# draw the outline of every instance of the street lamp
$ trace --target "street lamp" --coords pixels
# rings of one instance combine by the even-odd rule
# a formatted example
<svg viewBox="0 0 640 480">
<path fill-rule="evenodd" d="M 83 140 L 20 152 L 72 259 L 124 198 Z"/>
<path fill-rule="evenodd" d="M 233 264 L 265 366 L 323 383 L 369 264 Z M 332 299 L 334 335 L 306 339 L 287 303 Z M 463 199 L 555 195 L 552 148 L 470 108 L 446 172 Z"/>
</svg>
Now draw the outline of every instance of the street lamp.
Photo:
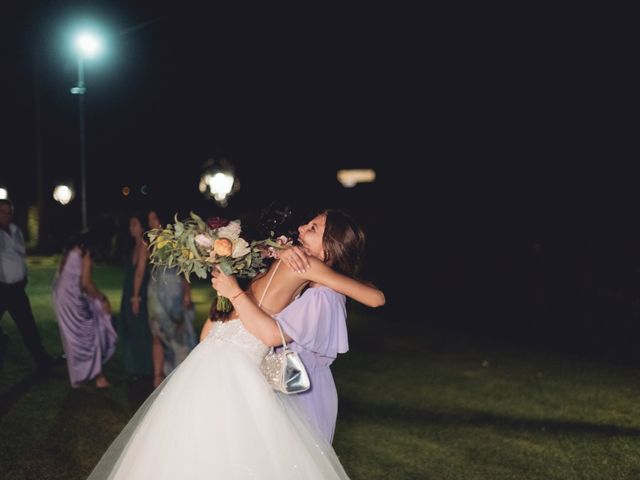
<svg viewBox="0 0 640 480">
<path fill-rule="evenodd" d="M 0 186 L 0 199 L 8 199 L 8 190 L 4 187 Z"/>
<path fill-rule="evenodd" d="M 63 184 L 59 184 L 54 188 L 53 195 L 54 200 L 58 202 L 63 205 L 67 205 L 74 197 L 75 193 L 71 187 L 67 185 Z"/>
<path fill-rule="evenodd" d="M 78 95 L 79 103 L 80 154 L 81 164 L 81 199 L 82 229 L 86 230 L 88 226 L 87 221 L 86 180 L 86 164 L 85 131 L 84 95 L 86 91 L 84 73 L 84 59 L 94 57 L 102 51 L 102 41 L 96 36 L 87 32 L 83 32 L 76 36 L 74 42 L 76 50 L 78 54 L 78 81 L 76 86 L 70 89 L 72 95 Z"/>
<path fill-rule="evenodd" d="M 226 207 L 228 202 L 229 197 L 239 190 L 240 184 L 234 173 L 233 165 L 227 159 L 209 159 L 204 166 L 204 171 L 200 178 L 199 187 L 199 191 L 208 197 L 212 197 L 220 206 Z"/>
</svg>

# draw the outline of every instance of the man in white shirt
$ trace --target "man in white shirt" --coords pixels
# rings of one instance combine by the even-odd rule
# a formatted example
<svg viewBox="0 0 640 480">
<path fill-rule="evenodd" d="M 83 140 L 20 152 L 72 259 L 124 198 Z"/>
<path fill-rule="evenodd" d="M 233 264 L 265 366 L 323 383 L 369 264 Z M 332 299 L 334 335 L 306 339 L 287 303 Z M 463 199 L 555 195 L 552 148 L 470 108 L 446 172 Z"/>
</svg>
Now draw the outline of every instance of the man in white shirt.
<svg viewBox="0 0 640 480">
<path fill-rule="evenodd" d="M 35 362 L 40 373 L 45 373 L 54 363 L 52 357 L 44 350 L 25 289 L 27 283 L 26 252 L 22 231 L 12 222 L 13 214 L 13 204 L 8 200 L 0 198 L 0 321 L 7 310 L 16 324 L 23 341 Z M 7 347 L 8 337 L 2 330 L 0 325 L 0 367 Z"/>
</svg>

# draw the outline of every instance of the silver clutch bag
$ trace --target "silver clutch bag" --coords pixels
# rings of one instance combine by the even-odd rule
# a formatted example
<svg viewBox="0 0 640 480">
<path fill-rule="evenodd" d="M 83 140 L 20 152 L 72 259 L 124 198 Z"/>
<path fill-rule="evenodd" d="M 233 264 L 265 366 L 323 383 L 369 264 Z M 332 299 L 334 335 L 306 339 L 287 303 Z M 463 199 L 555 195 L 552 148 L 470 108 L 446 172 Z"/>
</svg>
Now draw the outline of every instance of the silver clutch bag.
<svg viewBox="0 0 640 480">
<path fill-rule="evenodd" d="M 282 339 L 283 352 L 275 352 L 274 346 L 269 351 L 262 361 L 260 367 L 263 374 L 272 388 L 286 394 L 292 394 L 304 392 L 310 388 L 310 380 L 306 370 L 297 352 L 292 351 L 287 347 L 282 330 L 278 321 L 274 318 Z"/>
</svg>

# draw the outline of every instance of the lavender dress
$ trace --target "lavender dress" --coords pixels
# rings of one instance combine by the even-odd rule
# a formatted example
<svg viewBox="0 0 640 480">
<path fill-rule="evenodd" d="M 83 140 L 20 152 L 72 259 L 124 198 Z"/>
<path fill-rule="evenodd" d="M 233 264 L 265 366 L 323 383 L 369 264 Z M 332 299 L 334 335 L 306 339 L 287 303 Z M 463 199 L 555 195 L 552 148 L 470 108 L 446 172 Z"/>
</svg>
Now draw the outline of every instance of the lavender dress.
<svg viewBox="0 0 640 480">
<path fill-rule="evenodd" d="M 298 352 L 310 377 L 311 387 L 307 392 L 289 396 L 303 412 L 311 424 L 319 430 L 330 444 L 333 438 L 338 410 L 338 397 L 330 366 L 339 353 L 348 352 L 348 342 L 346 322 L 346 297 L 324 286 L 307 289 L 301 296 L 276 316 L 283 330 L 293 341 L 290 345 L 291 349 Z"/>
<path fill-rule="evenodd" d="M 112 325 L 111 315 L 103 310 L 100 300 L 85 295 L 81 288 L 82 255 L 79 249 L 74 249 L 69 252 L 62 270 L 56 276 L 53 287 L 53 302 L 67 363 L 71 385 L 75 387 L 84 381 L 89 380 L 101 373 L 103 364 L 112 356 L 115 350 L 116 338 L 116 333 Z"/>
</svg>

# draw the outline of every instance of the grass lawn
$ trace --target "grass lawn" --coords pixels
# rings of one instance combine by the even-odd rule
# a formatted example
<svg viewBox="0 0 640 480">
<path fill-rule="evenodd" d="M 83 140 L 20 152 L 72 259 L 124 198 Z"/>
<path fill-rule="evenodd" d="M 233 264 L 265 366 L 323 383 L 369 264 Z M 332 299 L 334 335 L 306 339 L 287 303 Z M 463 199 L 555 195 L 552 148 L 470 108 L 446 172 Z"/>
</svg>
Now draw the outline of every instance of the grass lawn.
<svg viewBox="0 0 640 480">
<path fill-rule="evenodd" d="M 353 308 L 349 319 L 351 351 L 336 362 L 334 370 L 340 396 L 340 410 L 334 446 L 352 479 L 559 479 L 640 479 L 640 372 L 635 368 L 441 332 L 420 323 L 398 322 L 390 311 Z M 104 451 L 149 392 L 146 384 L 125 382 L 119 351 L 104 370 L 114 386 L 104 392 L 90 385 L 74 390 L 70 389 L 63 364 L 45 379 L 34 378 L 32 364 L 8 314 L 0 322 L 12 340 L 0 378 L 0 479 L 84 479 Z M 50 287 L 58 258 L 31 258 L 29 294 L 48 351 L 61 354 L 60 340 L 50 302 Z M 115 313 L 119 310 L 122 270 L 112 266 L 98 266 L 95 270 L 96 283 L 109 296 Z M 193 285 L 199 329 L 213 296 L 207 282 Z"/>
</svg>

